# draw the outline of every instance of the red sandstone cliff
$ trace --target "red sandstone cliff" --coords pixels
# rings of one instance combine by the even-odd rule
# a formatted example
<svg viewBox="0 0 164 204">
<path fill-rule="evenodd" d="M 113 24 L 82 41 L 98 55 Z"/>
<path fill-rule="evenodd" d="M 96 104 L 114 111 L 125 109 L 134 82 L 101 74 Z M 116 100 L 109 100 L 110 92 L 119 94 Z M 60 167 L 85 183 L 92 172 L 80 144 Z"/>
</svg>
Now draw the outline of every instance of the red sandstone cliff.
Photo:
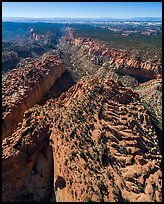
<svg viewBox="0 0 164 204">
<path fill-rule="evenodd" d="M 154 63 L 154 64 L 148 61 L 142 61 L 131 56 L 131 54 L 127 51 L 110 48 L 109 48 L 103 44 L 103 46 L 101 43 L 97 42 L 96 41 L 89 38 L 88 39 L 84 38 L 76 38 L 73 36 L 73 32 L 72 30 L 68 30 L 68 34 L 65 39 L 70 45 L 77 46 L 85 51 L 87 51 L 89 56 L 94 57 L 92 56 L 100 57 L 101 55 L 106 62 L 112 59 L 112 60 L 115 65 L 116 72 L 123 74 L 130 75 L 138 77 L 144 77 L 148 79 L 152 79 L 159 78 L 162 76 L 162 66 Z"/>
<path fill-rule="evenodd" d="M 2 134 L 3 138 L 7 136 L 12 133 L 15 128 L 16 128 L 18 123 L 23 119 L 24 112 L 30 108 L 35 104 L 40 101 L 40 100 L 52 86 L 57 79 L 60 78 L 61 74 L 65 71 L 64 65 L 62 60 L 57 58 L 55 55 L 50 55 L 46 54 L 38 59 L 31 61 L 27 66 L 20 69 L 16 69 L 9 72 L 5 81 L 3 81 L 2 88 L 2 116 L 3 114 L 2 123 Z"/>
</svg>

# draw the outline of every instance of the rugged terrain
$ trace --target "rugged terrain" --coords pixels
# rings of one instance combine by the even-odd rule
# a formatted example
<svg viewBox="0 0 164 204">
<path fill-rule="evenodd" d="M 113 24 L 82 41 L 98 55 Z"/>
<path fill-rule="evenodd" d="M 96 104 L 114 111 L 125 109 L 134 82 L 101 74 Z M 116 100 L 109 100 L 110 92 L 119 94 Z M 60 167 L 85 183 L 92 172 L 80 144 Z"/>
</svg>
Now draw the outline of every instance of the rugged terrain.
<svg viewBox="0 0 164 204">
<path fill-rule="evenodd" d="M 73 54 L 73 58 L 75 55 L 79 57 L 75 60 L 75 61 L 79 62 L 78 59 L 83 57 L 98 65 L 103 65 L 105 62 L 105 65 L 112 64 L 115 70 L 115 72 L 124 75 L 128 75 L 136 77 L 139 81 L 147 80 L 151 79 L 160 78 L 162 73 L 162 68 L 161 64 L 153 63 L 149 61 L 143 61 L 139 58 L 134 58 L 131 53 L 125 50 L 116 49 L 110 48 L 105 44 L 100 44 L 102 43 L 96 41 L 89 38 L 78 38 L 74 37 L 73 30 L 69 28 L 67 36 L 62 40 L 64 41 L 61 45 L 65 44 L 60 48 L 65 50 L 69 53 Z M 81 55 L 80 57 L 77 53 L 81 51 Z M 83 66 L 85 70 L 85 68 L 87 67 Z M 84 63 L 84 58 L 81 61 L 83 60 Z M 91 67 L 90 70 L 92 70 Z M 79 71 L 78 69 L 77 72 Z M 93 72 L 94 74 L 94 69 Z"/>
<path fill-rule="evenodd" d="M 22 202 L 39 202 L 82 201 L 147 202 L 162 202 L 162 176 L 161 165 L 162 157 L 161 153 L 162 149 L 161 141 L 162 135 L 161 131 L 162 111 L 161 103 L 162 99 L 162 87 L 161 65 L 133 58 L 130 52 L 109 48 L 91 39 L 74 38 L 72 29 L 67 28 L 68 35 L 60 41 L 56 54 L 48 53 L 39 58 L 22 61 L 20 68 L 10 71 L 2 85 L 3 136 L 2 141 L 2 201 L 7 202 L 15 201 Z"/>
<path fill-rule="evenodd" d="M 138 95 L 129 88 L 124 87 L 121 83 L 106 79 L 99 80 L 96 76 L 94 79 L 82 79 L 57 99 L 51 99 L 43 106 L 36 106 L 25 113 L 23 123 L 19 125 L 17 130 L 10 136 L 3 140 L 3 199 L 7 201 L 13 200 L 13 201 L 30 199 L 28 201 L 43 201 L 52 190 L 52 185 L 50 188 L 51 179 L 46 177 L 51 168 L 51 175 L 54 175 L 54 188 L 56 201 L 144 201 L 161 201 L 161 181 L 162 177 L 161 166 L 161 155 L 158 143 L 158 135 L 154 126 L 151 118 L 144 106 L 140 104 Z M 9 169 L 9 164 L 14 166 L 14 170 Z M 53 151 L 53 162 L 49 160 Z M 17 192 L 13 190 L 17 184 Z M 14 176 L 17 171 L 18 178 Z M 14 178 L 15 182 L 11 182 Z"/>
<path fill-rule="evenodd" d="M 22 68 L 13 70 L 8 73 L 6 79 L 3 81 L 2 88 L 2 137 L 5 137 L 12 133 L 15 128 L 16 128 L 18 123 L 22 120 L 24 112 L 40 101 L 40 100 L 47 92 L 53 85 L 56 80 L 61 77 L 65 70 L 63 63 L 63 61 L 58 58 L 54 55 L 45 54 L 40 58 L 32 61 L 28 63 L 28 65 Z"/>
<path fill-rule="evenodd" d="M 67 68 L 73 76 L 75 81 L 78 81 L 82 76 L 91 75 L 97 71 L 97 74 L 104 77 L 107 76 L 113 79 L 117 79 L 121 81 L 125 86 L 132 88 L 139 93 L 141 100 L 142 104 L 146 106 L 150 112 L 153 118 L 156 118 L 156 123 L 162 131 L 162 69 L 162 65 L 159 63 L 153 63 L 149 61 L 143 61 L 139 58 L 133 57 L 131 53 L 126 50 L 113 49 L 108 47 L 108 45 L 98 42 L 89 38 L 76 38 L 73 33 L 73 29 L 69 28 L 67 30 L 67 36 L 61 40 L 59 46 L 62 57 L 67 65 Z"/>
<path fill-rule="evenodd" d="M 58 25 L 47 24 L 41 23 L 19 23 L 7 22 L 3 22 L 2 25 L 2 40 L 3 38 L 2 45 L 2 70 L 3 76 L 4 78 L 6 72 L 11 70 L 17 66 L 18 67 L 20 66 L 19 61 L 20 63 L 22 59 L 29 57 L 27 58 L 33 58 L 38 57 L 49 51 L 53 49 L 55 49 L 62 32 L 61 30 L 63 26 L 63 25 L 58 24 Z"/>
</svg>

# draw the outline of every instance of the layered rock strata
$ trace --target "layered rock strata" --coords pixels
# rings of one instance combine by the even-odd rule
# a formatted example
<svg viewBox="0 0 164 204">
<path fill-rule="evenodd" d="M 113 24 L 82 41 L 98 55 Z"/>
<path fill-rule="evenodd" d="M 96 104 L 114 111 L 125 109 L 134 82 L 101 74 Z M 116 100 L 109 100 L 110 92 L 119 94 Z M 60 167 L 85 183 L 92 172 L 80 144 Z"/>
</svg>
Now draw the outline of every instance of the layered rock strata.
<svg viewBox="0 0 164 204">
<path fill-rule="evenodd" d="M 54 83 L 61 75 L 65 70 L 64 66 L 63 61 L 56 56 L 52 55 L 45 54 L 38 59 L 33 60 L 24 67 L 19 69 L 15 69 L 9 72 L 6 78 L 3 82 L 2 87 L 2 134 L 3 138 L 11 134 L 16 127 L 19 122 L 23 119 L 24 112 L 30 108 L 35 104 L 40 101 L 40 100 L 47 92 L 51 88 Z"/>
<path fill-rule="evenodd" d="M 141 101 L 149 111 L 156 122 L 158 128 L 162 129 L 162 104 L 161 106 L 162 98 L 162 91 L 161 87 L 162 79 L 162 66 L 156 63 L 144 62 L 139 58 L 134 58 L 130 52 L 123 50 L 109 49 L 109 46 L 91 39 L 77 38 L 73 36 L 73 29 L 67 29 L 68 34 L 66 38 L 61 41 L 60 47 L 62 51 L 70 54 L 70 61 L 73 65 L 70 69 L 72 75 L 79 79 L 85 75 L 93 75 L 96 71 L 99 76 L 107 76 L 111 79 L 119 79 L 126 86 L 133 88 L 141 96 Z"/>
<path fill-rule="evenodd" d="M 154 63 L 154 64 L 148 61 L 143 61 L 140 59 L 135 58 L 127 51 L 110 48 L 104 44 L 101 44 L 101 43 L 89 38 L 85 39 L 86 38 L 78 38 L 73 36 L 73 31 L 69 30 L 67 35 L 65 38 L 65 40 L 69 45 L 78 47 L 84 51 L 84 53 L 87 53 L 88 55 L 94 63 L 101 65 L 105 62 L 112 61 L 115 65 L 115 71 L 121 74 L 124 74 L 134 76 L 142 79 L 143 78 L 147 79 L 147 80 L 151 79 L 160 78 L 162 74 L 162 66 L 159 64 Z"/>
<path fill-rule="evenodd" d="M 159 79 L 151 80 L 147 82 L 141 84 L 139 85 L 141 86 L 137 87 L 136 92 L 140 95 L 141 101 L 146 107 L 148 109 L 149 109 L 152 114 L 153 117 L 156 122 L 157 126 L 162 130 L 162 78 Z"/>
</svg>

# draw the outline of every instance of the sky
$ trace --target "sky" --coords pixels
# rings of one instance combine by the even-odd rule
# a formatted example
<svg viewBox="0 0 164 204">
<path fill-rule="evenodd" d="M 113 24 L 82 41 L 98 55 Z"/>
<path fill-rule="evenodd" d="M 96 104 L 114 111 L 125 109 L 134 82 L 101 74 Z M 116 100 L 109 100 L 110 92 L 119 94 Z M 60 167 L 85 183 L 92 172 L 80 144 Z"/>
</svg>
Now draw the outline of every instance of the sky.
<svg viewBox="0 0 164 204">
<path fill-rule="evenodd" d="M 36 18 L 43 17 L 58 17 L 79 18 L 98 18 L 105 17 L 120 18 L 143 17 L 162 17 L 162 2 L 2 2 L 2 17 L 32 17 Z"/>
</svg>

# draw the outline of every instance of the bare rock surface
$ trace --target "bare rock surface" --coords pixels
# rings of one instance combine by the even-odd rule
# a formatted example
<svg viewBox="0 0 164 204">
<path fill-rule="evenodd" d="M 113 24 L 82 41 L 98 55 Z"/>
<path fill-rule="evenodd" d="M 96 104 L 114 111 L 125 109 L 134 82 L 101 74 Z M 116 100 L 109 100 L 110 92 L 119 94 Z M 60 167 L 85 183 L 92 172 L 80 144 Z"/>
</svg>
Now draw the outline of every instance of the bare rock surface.
<svg viewBox="0 0 164 204">
<path fill-rule="evenodd" d="M 23 119 L 24 112 L 30 108 L 35 104 L 40 101 L 40 100 L 47 92 L 53 85 L 56 80 L 61 77 L 62 73 L 64 73 L 65 69 L 64 65 L 62 60 L 57 57 L 58 56 L 45 54 L 38 59 L 34 60 L 29 63 L 24 67 L 19 69 L 15 69 L 9 72 L 6 78 L 3 82 L 2 87 L 2 133 L 3 137 L 5 137 L 12 133 L 12 132 L 16 127 L 19 122 Z"/>
<path fill-rule="evenodd" d="M 49 140 L 51 150 L 49 154 L 53 153 L 53 168 L 50 168 L 53 176 L 55 201 L 60 201 L 117 201 L 134 202 L 161 201 L 162 197 L 161 190 L 162 175 L 161 168 L 161 155 L 157 139 L 157 133 L 150 116 L 144 106 L 140 104 L 138 94 L 122 85 L 120 81 L 116 82 L 107 78 L 100 78 L 96 77 L 85 77 L 58 98 L 48 100 L 46 104 L 42 106 L 37 105 L 25 112 L 23 122 L 12 135 L 3 140 L 3 164 L 2 168 L 3 174 L 3 200 L 27 200 L 26 195 L 31 194 L 30 199 L 36 201 L 46 200 L 50 188 L 43 188 L 51 183 L 47 174 L 49 162 L 49 156 L 45 156 L 45 141 Z M 16 171 L 20 178 L 15 177 Z M 13 166 L 12 171 L 9 165 Z M 33 173 L 36 177 L 32 177 Z"/>
</svg>

